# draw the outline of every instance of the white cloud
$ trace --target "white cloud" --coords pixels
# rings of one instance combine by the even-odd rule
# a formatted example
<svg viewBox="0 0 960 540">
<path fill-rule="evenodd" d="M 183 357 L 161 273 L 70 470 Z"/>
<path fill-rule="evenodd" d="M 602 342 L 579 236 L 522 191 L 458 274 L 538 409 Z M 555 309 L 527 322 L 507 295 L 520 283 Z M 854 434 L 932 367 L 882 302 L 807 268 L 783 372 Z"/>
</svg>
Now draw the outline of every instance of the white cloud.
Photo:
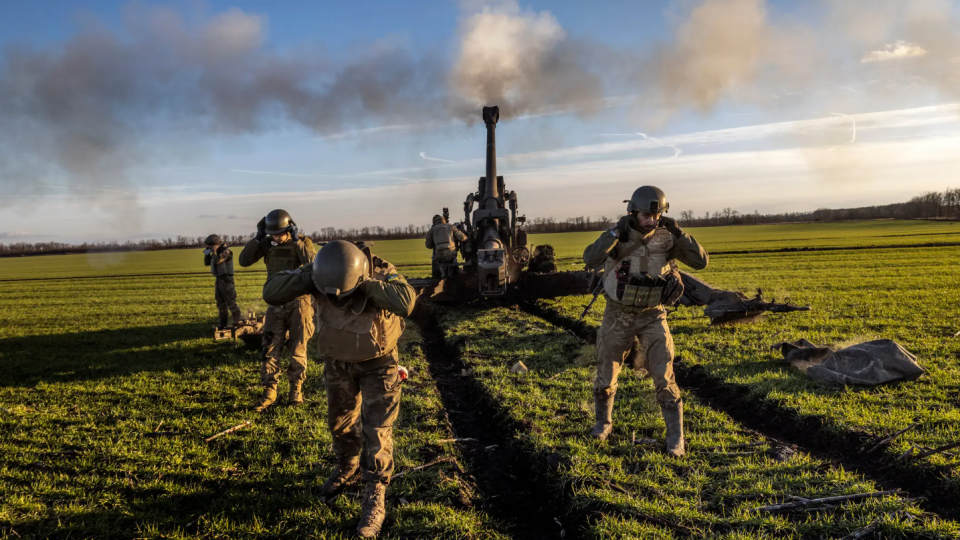
<svg viewBox="0 0 960 540">
<path fill-rule="evenodd" d="M 887 61 L 897 59 L 923 56 L 927 54 L 926 50 L 916 43 L 912 43 L 901 40 L 899 40 L 892 44 L 886 44 L 883 49 L 872 51 L 864 55 L 861 59 L 861 63 L 867 63 Z"/>
<path fill-rule="evenodd" d="M 938 106 L 852 115 L 839 114 L 814 119 L 681 134 L 655 140 L 634 134 L 634 141 L 611 141 L 535 154 L 513 154 L 503 170 L 509 188 L 520 195 L 521 212 L 535 216 L 616 215 L 623 210 L 620 201 L 642 182 L 665 188 L 675 209 L 711 212 L 726 206 L 750 212 L 807 210 L 823 206 L 844 207 L 902 201 L 922 191 L 955 187 L 955 171 L 960 169 L 960 126 L 957 121 L 960 104 Z M 476 177 L 453 164 L 435 163 L 419 168 L 437 174 L 431 180 L 410 180 L 392 185 L 369 186 L 363 179 L 400 170 L 354 173 L 352 179 L 311 190 L 242 193 L 213 189 L 184 192 L 156 192 L 140 201 L 144 230 L 161 231 L 160 235 L 193 235 L 199 222 L 228 234 L 251 233 L 257 217 L 278 206 L 292 212 L 305 231 L 327 226 L 348 227 L 426 224 L 439 207 L 452 207 L 475 187 Z M 46 198 L 35 210 L 46 217 L 32 236 L 54 234 L 57 240 L 94 240 L 99 229 L 90 219 L 90 209 L 80 199 L 65 195 Z M 799 134 L 818 142 L 823 132 L 831 135 L 823 145 L 768 145 L 767 137 L 780 137 L 789 144 Z M 13 230 L 22 212 L 13 207 L 0 208 L 0 229 Z M 218 218 L 198 221 L 196 216 L 209 213 L 212 203 L 220 213 Z"/>
</svg>

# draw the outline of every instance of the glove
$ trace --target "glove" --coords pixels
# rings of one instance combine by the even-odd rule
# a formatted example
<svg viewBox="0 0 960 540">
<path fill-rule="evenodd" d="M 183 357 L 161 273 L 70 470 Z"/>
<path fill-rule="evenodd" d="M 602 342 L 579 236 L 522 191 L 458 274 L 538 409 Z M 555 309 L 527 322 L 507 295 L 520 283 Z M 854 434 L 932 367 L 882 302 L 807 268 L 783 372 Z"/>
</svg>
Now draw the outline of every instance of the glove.
<svg viewBox="0 0 960 540">
<path fill-rule="evenodd" d="M 258 222 L 257 227 L 256 240 L 261 241 L 266 237 L 266 217 L 264 217 Z"/>
<path fill-rule="evenodd" d="M 291 223 L 289 231 L 294 242 L 296 242 L 299 238 L 299 232 L 295 222 L 291 221 Z"/>
<path fill-rule="evenodd" d="M 636 218 L 633 214 L 627 214 L 620 219 L 614 229 L 616 235 L 620 240 L 625 241 L 629 238 L 629 229 L 639 230 L 638 224 Z"/>
<path fill-rule="evenodd" d="M 658 226 L 661 226 L 667 229 L 674 236 L 678 238 L 684 234 L 674 218 L 667 217 L 662 215 L 659 220 Z"/>
<path fill-rule="evenodd" d="M 684 290 L 683 284 L 678 272 L 670 274 L 666 279 L 667 283 L 664 287 L 662 294 L 662 305 L 669 307 L 675 305 L 683 294 Z"/>
</svg>

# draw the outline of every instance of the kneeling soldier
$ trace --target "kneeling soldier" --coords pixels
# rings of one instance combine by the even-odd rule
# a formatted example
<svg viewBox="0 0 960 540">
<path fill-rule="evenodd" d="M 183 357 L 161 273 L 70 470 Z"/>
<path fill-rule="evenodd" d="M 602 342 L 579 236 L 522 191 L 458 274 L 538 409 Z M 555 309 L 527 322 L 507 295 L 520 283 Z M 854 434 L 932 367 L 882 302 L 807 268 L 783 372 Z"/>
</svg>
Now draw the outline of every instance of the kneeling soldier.
<svg viewBox="0 0 960 540">
<path fill-rule="evenodd" d="M 234 325 L 240 322 L 242 315 L 236 301 L 237 296 L 234 279 L 233 253 L 222 240 L 219 235 L 213 234 L 205 238 L 204 264 L 210 268 L 211 272 L 215 277 L 215 298 L 218 311 L 218 329 L 224 329 L 228 323 L 228 313 L 233 315 Z"/>
<path fill-rule="evenodd" d="M 305 294 L 312 294 L 318 302 L 318 350 L 325 363 L 325 381 L 328 403 L 328 424 L 333 440 L 333 450 L 338 463 L 320 490 L 325 497 L 333 496 L 355 480 L 359 471 L 366 483 L 358 532 L 363 537 L 377 536 L 385 516 L 384 497 L 394 469 L 392 426 L 398 415 L 401 395 L 397 345 L 404 328 L 404 317 L 411 315 L 417 294 L 392 265 L 349 242 L 337 240 L 322 247 L 313 262 L 293 271 L 273 274 L 264 286 L 263 297 L 268 304 L 281 305 Z"/>
<path fill-rule="evenodd" d="M 597 338 L 598 365 L 594 388 L 596 422 L 591 435 L 605 441 L 612 430 L 612 413 L 618 374 L 635 343 L 639 342 L 638 352 L 654 381 L 657 400 L 660 405 L 667 429 L 666 448 L 669 454 L 681 457 L 684 453 L 682 399 L 673 372 L 674 349 L 664 307 L 676 302 L 683 290 L 675 260 L 679 260 L 695 269 L 706 268 L 709 256 L 690 235 L 683 233 L 674 219 L 660 215 L 669 209 L 664 193 L 653 185 L 637 188 L 628 204 L 627 213 L 615 227 L 603 233 L 599 239 L 585 249 L 583 257 L 588 267 L 604 267 L 603 288 L 606 300 L 606 307 Z"/>
</svg>

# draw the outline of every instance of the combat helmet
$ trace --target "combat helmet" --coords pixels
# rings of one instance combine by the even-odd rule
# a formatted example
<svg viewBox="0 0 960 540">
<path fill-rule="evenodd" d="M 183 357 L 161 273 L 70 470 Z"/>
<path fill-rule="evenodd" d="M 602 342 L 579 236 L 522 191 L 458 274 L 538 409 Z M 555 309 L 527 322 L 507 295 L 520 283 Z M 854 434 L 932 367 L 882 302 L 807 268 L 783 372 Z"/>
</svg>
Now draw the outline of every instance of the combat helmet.
<svg viewBox="0 0 960 540">
<path fill-rule="evenodd" d="M 643 186 L 636 189 L 630 199 L 622 201 L 627 203 L 627 213 L 641 213 L 660 214 L 668 211 L 669 205 L 662 190 L 654 186 Z"/>
<path fill-rule="evenodd" d="M 215 245 L 219 245 L 223 244 L 222 240 L 220 236 L 216 234 L 211 234 L 204 241 L 205 245 L 210 246 Z"/>
<path fill-rule="evenodd" d="M 370 264 L 366 254 L 353 243 L 342 240 L 335 240 L 324 245 L 317 253 L 313 262 L 312 279 L 320 293 L 339 299 L 351 295 L 370 274 Z"/>
<path fill-rule="evenodd" d="M 445 222 L 443 216 L 439 215 L 434 215 L 432 219 L 433 226 L 434 225 L 440 224 Z"/>
<path fill-rule="evenodd" d="M 287 211 L 280 209 L 276 209 L 267 214 L 265 220 L 266 228 L 265 233 L 272 235 L 277 235 L 293 231 L 296 225 Z"/>
</svg>

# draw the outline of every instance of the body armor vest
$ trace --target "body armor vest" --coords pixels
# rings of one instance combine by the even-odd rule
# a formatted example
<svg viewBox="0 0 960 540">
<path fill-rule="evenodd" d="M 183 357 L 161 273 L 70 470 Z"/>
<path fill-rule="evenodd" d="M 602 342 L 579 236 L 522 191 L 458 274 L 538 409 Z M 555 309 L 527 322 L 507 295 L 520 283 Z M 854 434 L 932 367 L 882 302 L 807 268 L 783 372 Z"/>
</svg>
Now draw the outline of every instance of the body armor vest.
<svg viewBox="0 0 960 540">
<path fill-rule="evenodd" d="M 217 254 L 213 254 L 211 257 L 211 264 L 210 262 L 211 273 L 215 276 L 234 275 L 234 265 L 232 256 L 224 262 L 217 265 Z"/>
<path fill-rule="evenodd" d="M 444 223 L 433 225 L 431 231 L 434 247 L 435 256 L 439 258 L 448 258 L 456 256 L 456 245 L 452 225 Z"/>
<path fill-rule="evenodd" d="M 381 357 L 394 350 L 404 329 L 404 319 L 388 311 L 380 309 L 369 300 L 359 314 L 353 311 L 353 304 L 340 308 L 334 307 L 324 295 L 318 295 L 317 328 L 317 348 L 321 357 L 350 362 L 360 362 Z M 372 280 L 387 281 L 388 272 L 396 272 L 390 267 L 380 267 L 374 266 Z M 355 298 L 354 303 L 360 300 Z M 356 294 L 362 294 L 359 290 Z"/>
<path fill-rule="evenodd" d="M 301 260 L 300 256 L 301 248 L 298 244 L 302 243 L 302 240 L 292 240 L 275 246 L 264 256 L 264 262 L 267 269 L 268 277 L 283 271 L 294 270 L 311 261 L 307 260 Z"/>
<path fill-rule="evenodd" d="M 654 307 L 661 304 L 661 295 L 666 280 L 673 271 L 668 259 L 668 252 L 674 245 L 674 236 L 667 229 L 657 228 L 651 235 L 645 238 L 639 231 L 629 230 L 629 241 L 619 243 L 618 257 L 614 258 L 608 257 L 605 263 L 604 280 L 604 292 L 609 301 L 626 306 L 643 308 Z"/>
</svg>

